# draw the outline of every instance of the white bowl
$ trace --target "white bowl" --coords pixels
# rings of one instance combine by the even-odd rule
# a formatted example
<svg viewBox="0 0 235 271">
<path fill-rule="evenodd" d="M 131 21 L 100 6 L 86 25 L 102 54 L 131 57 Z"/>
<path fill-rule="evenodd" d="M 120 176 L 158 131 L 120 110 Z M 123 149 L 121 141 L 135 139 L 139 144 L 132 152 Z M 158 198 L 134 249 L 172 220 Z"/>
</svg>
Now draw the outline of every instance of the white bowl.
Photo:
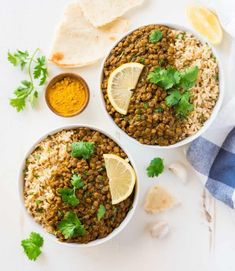
<svg viewBox="0 0 235 271">
<path fill-rule="evenodd" d="M 21 167 L 20 165 L 20 170 L 18 179 L 19 193 L 21 203 L 24 211 L 31 221 L 34 227 L 34 231 L 38 231 L 44 236 L 57 242 L 57 243 L 71 247 L 89 247 L 98 245 L 103 243 L 111 239 L 120 233 L 127 225 L 131 219 L 136 208 L 138 200 L 139 193 L 138 182 L 138 176 L 136 182 L 135 189 L 135 193 L 133 202 L 132 207 L 127 214 L 125 218 L 117 228 L 113 230 L 110 234 L 103 238 L 92 241 L 86 244 L 72 243 L 61 242 L 53 235 L 44 230 L 42 226 L 36 222 L 32 216 L 28 213 L 24 204 L 24 194 L 23 196 L 24 180 L 23 171 L 25 167 L 25 160 L 32 152 L 39 143 L 48 136 L 65 129 L 65 130 L 70 129 L 75 129 L 80 127 L 84 127 L 92 129 L 102 133 L 110 138 L 120 146 L 127 155 L 137 175 L 135 163 L 132 157 L 128 154 L 123 146 L 114 138 L 106 132 L 97 127 L 90 125 L 86 125 L 80 124 L 78 125 L 68 125 L 60 127 L 51 131 L 50 131 L 38 139 L 35 143 L 29 150 L 26 154 L 23 161 Z"/>
<path fill-rule="evenodd" d="M 191 142 L 197 138 L 205 132 L 211 125 L 215 119 L 221 107 L 223 99 L 224 93 L 224 75 L 222 67 L 222 62 L 216 49 L 211 46 L 210 47 L 217 60 L 219 68 L 219 96 L 214 108 L 213 107 L 212 113 L 210 117 L 204 124 L 200 129 L 200 130 L 193 135 L 186 138 L 174 144 L 168 146 L 152 145 L 143 144 L 138 141 L 134 138 L 130 136 L 124 131 L 114 122 L 112 118 L 108 113 L 106 109 L 105 101 L 103 95 L 101 85 L 103 78 L 103 71 L 104 65 L 112 49 L 122 40 L 134 31 L 139 28 L 148 25 L 144 25 L 131 30 L 115 43 L 111 48 L 106 58 L 102 61 L 100 80 L 100 92 L 103 108 L 108 116 L 111 120 L 116 126 L 120 132 L 128 136 L 132 140 L 138 143 L 147 147 L 162 149 L 170 149 L 183 146 Z M 177 30 L 181 30 L 192 34 L 202 42 L 203 44 L 208 43 L 203 37 L 194 31 L 182 26 L 175 24 L 161 22 L 159 23 L 152 23 L 158 25 L 164 25 Z"/>
</svg>

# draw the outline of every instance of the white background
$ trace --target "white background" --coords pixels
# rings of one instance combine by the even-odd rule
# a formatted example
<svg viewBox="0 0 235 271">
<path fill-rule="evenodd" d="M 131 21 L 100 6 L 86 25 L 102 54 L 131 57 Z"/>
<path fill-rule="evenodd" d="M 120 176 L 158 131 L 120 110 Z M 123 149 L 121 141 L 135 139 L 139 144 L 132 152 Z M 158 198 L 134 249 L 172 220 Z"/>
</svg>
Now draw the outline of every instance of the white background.
<svg viewBox="0 0 235 271">
<path fill-rule="evenodd" d="M 166 164 L 183 159 L 182 149 L 165 151 L 152 150 L 131 141 L 125 136 L 119 133 L 116 127 L 109 120 L 102 107 L 99 92 L 99 81 L 100 63 L 86 68 L 76 70 L 87 80 L 91 91 L 91 99 L 88 107 L 81 115 L 68 119 L 58 117 L 49 111 L 45 103 L 42 93 L 38 107 L 34 111 L 29 107 L 23 113 L 17 113 L 9 104 L 9 98 L 19 82 L 24 78 L 23 74 L 7 62 L 7 50 L 26 49 L 31 51 L 38 47 L 47 55 L 55 28 L 62 15 L 64 7 L 68 1 L 64 0 L 0 0 L 0 121 L 1 125 L 0 136 L 1 140 L 0 151 L 0 177 L 0 269 L 10 271 L 47 271 L 51 270 L 114 271 L 141 270 L 178 271 L 234 271 L 235 237 L 235 219 L 231 210 L 219 202 L 215 202 L 207 193 L 203 202 L 203 187 L 197 178 L 190 172 L 188 184 L 184 185 L 167 171 L 157 179 L 148 179 L 145 173 L 145 169 L 150 160 L 156 156 L 164 157 Z M 96 125 L 106 130 L 126 145 L 126 150 L 130 152 L 136 161 L 140 186 L 140 198 L 138 207 L 132 220 L 119 236 L 103 245 L 97 247 L 82 249 L 66 247 L 45 238 L 43 253 L 36 262 L 30 262 L 23 253 L 19 242 L 36 228 L 23 213 L 19 200 L 17 178 L 19 167 L 25 153 L 38 137 L 50 130 L 71 123 L 87 123 Z M 146 0 L 145 5 L 130 12 L 125 16 L 131 19 L 131 28 L 145 24 L 164 21 L 181 24 L 190 27 L 185 14 L 185 9 L 189 2 L 185 0 Z M 165 186 L 182 202 L 179 206 L 160 215 L 149 215 L 144 212 L 143 207 L 144 198 L 149 187 L 159 182 Z M 232 95 L 234 77 L 231 64 L 231 40 L 226 33 L 223 42 L 218 48 L 227 74 L 225 102 L 229 100 Z M 164 219 L 169 222 L 171 229 L 169 236 L 163 240 L 152 239 L 147 229 L 148 224 L 159 219 Z M 50 65 L 50 77 L 61 71 Z M 205 214 L 206 208 L 211 217 L 211 221 L 207 221 Z"/>
</svg>

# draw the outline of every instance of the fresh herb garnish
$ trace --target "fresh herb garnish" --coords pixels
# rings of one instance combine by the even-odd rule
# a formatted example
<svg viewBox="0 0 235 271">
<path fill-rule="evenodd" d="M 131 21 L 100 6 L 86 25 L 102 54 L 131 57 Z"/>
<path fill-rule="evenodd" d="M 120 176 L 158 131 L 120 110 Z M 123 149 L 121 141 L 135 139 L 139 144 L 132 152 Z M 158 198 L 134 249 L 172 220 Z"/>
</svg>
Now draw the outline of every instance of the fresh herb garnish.
<svg viewBox="0 0 235 271">
<path fill-rule="evenodd" d="M 66 188 L 68 187 L 58 189 L 58 193 L 60 194 L 63 201 L 64 202 L 73 206 L 77 206 L 79 204 L 79 200 L 76 195 L 76 189 L 82 188 L 84 185 L 83 181 L 82 181 L 80 176 L 76 174 L 75 174 L 72 176 L 71 183 L 73 187 L 74 188 Z"/>
<path fill-rule="evenodd" d="M 145 58 L 140 58 L 139 61 L 141 64 L 145 64 Z"/>
<path fill-rule="evenodd" d="M 156 84 L 163 88 L 167 90 L 178 84 L 180 81 L 180 73 L 174 68 L 170 67 L 166 69 L 159 67 L 158 67 L 152 72 L 150 72 L 147 79 L 152 83 Z"/>
<path fill-rule="evenodd" d="M 40 200 L 35 200 L 35 204 L 38 205 L 43 202 Z"/>
<path fill-rule="evenodd" d="M 169 106 L 170 107 L 175 105 L 178 104 L 181 98 L 181 93 L 177 90 L 171 90 L 173 91 L 169 92 L 170 93 L 166 98 L 166 102 L 167 106 Z"/>
<path fill-rule="evenodd" d="M 145 109 L 149 108 L 149 104 L 148 103 L 144 103 L 143 105 Z"/>
<path fill-rule="evenodd" d="M 189 100 L 190 98 L 190 94 L 187 90 L 186 92 L 184 92 L 181 96 L 179 103 L 175 106 L 175 109 L 176 115 L 183 118 L 188 115 L 188 113 L 192 111 L 194 107 L 193 104 L 191 104 Z"/>
<path fill-rule="evenodd" d="M 40 249 L 43 245 L 43 239 L 39 234 L 35 232 L 31 232 L 29 238 L 21 241 L 21 245 L 23 248 L 25 253 L 29 259 L 35 261 L 41 253 L 41 249 Z"/>
<path fill-rule="evenodd" d="M 151 43 L 155 43 L 161 40 L 163 36 L 162 32 L 159 30 L 155 30 L 151 31 L 151 32 L 149 36 L 149 40 Z"/>
<path fill-rule="evenodd" d="M 178 71 L 174 68 L 170 67 L 166 69 L 159 67 L 156 68 L 155 71 L 149 73 L 148 78 L 150 82 L 158 85 L 164 89 L 168 91 L 169 95 L 166 98 L 166 104 L 170 107 L 174 107 L 177 116 L 185 117 L 193 110 L 193 106 L 190 102 L 190 94 L 189 89 L 195 85 L 198 75 L 198 67 L 191 67 L 186 69 L 182 71 Z"/>
<path fill-rule="evenodd" d="M 163 172 L 164 168 L 163 159 L 162 159 L 159 157 L 152 159 L 149 165 L 146 170 L 147 171 L 147 175 L 150 177 L 158 176 Z"/>
<path fill-rule="evenodd" d="M 20 66 L 22 70 L 27 69 L 29 80 L 25 80 L 21 81 L 19 86 L 14 92 L 15 98 L 10 99 L 10 105 L 16 108 L 18 112 L 23 110 L 25 108 L 27 99 L 29 100 L 32 107 L 34 107 L 36 103 L 38 96 L 38 91 L 36 85 L 35 80 L 39 80 L 37 85 L 40 86 L 44 85 L 48 76 L 48 73 L 46 64 L 46 60 L 45 56 L 40 56 L 37 58 L 35 57 L 39 54 L 40 50 L 37 48 L 31 56 L 28 51 L 24 51 L 18 50 L 14 53 L 8 52 L 8 61 L 15 66 Z"/>
<path fill-rule="evenodd" d="M 161 107 L 159 107 L 155 109 L 154 112 L 157 113 L 162 113 L 163 112 L 163 108 Z"/>
<path fill-rule="evenodd" d="M 105 214 L 106 210 L 103 204 L 100 204 L 97 214 L 98 221 L 99 220 L 101 220 Z"/>
<path fill-rule="evenodd" d="M 184 40 L 185 38 L 186 33 L 184 32 L 177 34 L 176 39 L 179 39 Z"/>
<path fill-rule="evenodd" d="M 64 236 L 65 240 L 66 239 L 79 236 L 83 236 L 85 233 L 85 229 L 84 227 L 78 218 L 75 212 L 67 212 L 62 220 L 59 222 L 58 227 L 58 228 Z"/>
<path fill-rule="evenodd" d="M 81 142 L 75 142 L 71 144 L 72 149 L 71 156 L 76 158 L 81 157 L 86 160 L 90 158 L 90 156 L 94 153 L 95 143 L 93 142 L 85 142 L 79 141 Z"/>
</svg>

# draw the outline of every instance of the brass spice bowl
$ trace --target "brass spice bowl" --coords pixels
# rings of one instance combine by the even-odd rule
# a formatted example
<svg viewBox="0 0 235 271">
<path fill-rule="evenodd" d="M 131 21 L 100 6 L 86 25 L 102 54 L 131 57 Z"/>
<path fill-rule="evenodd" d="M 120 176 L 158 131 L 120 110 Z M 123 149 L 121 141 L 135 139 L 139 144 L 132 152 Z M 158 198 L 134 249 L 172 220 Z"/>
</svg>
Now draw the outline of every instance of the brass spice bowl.
<svg viewBox="0 0 235 271">
<path fill-rule="evenodd" d="M 86 82 L 80 75 L 73 73 L 61 73 L 52 78 L 48 84 L 45 91 L 45 98 L 47 105 L 53 113 L 54 113 L 59 116 L 64 117 L 72 117 L 77 115 L 81 113 L 86 107 L 89 101 L 90 95 L 89 87 L 88 86 Z M 85 100 L 83 104 L 79 109 L 79 110 L 72 114 L 66 115 L 63 114 L 57 111 L 51 104 L 49 98 L 49 91 L 53 85 L 62 80 L 67 77 L 77 80 L 83 85 L 85 92 Z"/>
</svg>

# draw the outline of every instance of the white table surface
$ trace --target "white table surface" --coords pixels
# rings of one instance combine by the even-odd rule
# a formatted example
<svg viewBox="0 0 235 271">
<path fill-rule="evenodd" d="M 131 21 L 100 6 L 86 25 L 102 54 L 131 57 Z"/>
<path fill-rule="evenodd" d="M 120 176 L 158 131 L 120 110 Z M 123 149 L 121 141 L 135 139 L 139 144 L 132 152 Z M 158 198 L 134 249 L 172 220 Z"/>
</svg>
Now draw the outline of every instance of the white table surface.
<svg viewBox="0 0 235 271">
<path fill-rule="evenodd" d="M 91 97 L 88 108 L 79 116 L 68 119 L 57 117 L 48 110 L 42 94 L 38 108 L 34 111 L 29 107 L 23 113 L 17 113 L 9 104 L 9 98 L 19 81 L 23 79 L 23 74 L 8 63 L 6 55 L 8 50 L 23 49 L 33 50 L 38 47 L 42 49 L 44 53 L 48 52 L 55 28 L 62 15 L 64 7 L 68 1 L 64 0 L 42 0 L 38 1 L 26 0 L 0 0 L 0 99 L 1 144 L 0 149 L 1 158 L 0 203 L 0 270 L 35 271 L 67 270 L 72 271 L 78 270 L 89 271 L 125 271 L 129 270 L 166 271 L 209 271 L 234 271 L 235 231 L 235 220 L 232 211 L 221 203 L 216 201 L 206 194 L 203 201 L 204 192 L 200 181 L 190 172 L 189 183 L 184 185 L 167 171 L 157 179 L 150 179 L 146 177 L 145 169 L 150 160 L 156 156 L 164 157 L 166 163 L 184 159 L 181 149 L 165 151 L 151 150 L 131 141 L 125 136 L 120 134 L 114 124 L 110 122 L 101 107 L 99 92 L 99 77 L 100 63 L 89 67 L 76 70 L 89 82 Z M 104 244 L 96 247 L 83 249 L 65 247 L 46 238 L 42 253 L 36 262 L 30 262 L 23 253 L 19 242 L 35 229 L 33 225 L 23 213 L 19 201 L 17 186 L 17 173 L 24 154 L 37 138 L 46 132 L 60 126 L 72 123 L 86 123 L 96 125 L 108 131 L 126 145 L 126 149 L 131 152 L 136 161 L 141 190 L 139 204 L 132 220 L 119 236 Z M 143 24 L 165 21 L 181 24 L 190 27 L 185 14 L 185 8 L 190 1 L 184 0 L 146 0 L 146 5 L 130 12 L 125 16 L 131 19 L 132 28 Z M 159 182 L 166 186 L 177 197 L 181 204 L 175 208 L 159 215 L 147 215 L 143 209 L 143 201 L 148 188 Z M 224 63 L 225 70 L 227 73 L 225 103 L 233 96 L 232 91 L 233 83 L 231 52 L 231 40 L 226 33 L 223 42 L 218 48 Z M 168 237 L 163 240 L 152 239 L 146 229 L 148 224 L 159 219 L 164 219 L 170 223 L 172 229 Z M 50 71 L 50 76 L 56 75 L 60 70 L 51 66 Z M 206 220 L 205 211 L 211 215 L 211 221 Z"/>
</svg>

